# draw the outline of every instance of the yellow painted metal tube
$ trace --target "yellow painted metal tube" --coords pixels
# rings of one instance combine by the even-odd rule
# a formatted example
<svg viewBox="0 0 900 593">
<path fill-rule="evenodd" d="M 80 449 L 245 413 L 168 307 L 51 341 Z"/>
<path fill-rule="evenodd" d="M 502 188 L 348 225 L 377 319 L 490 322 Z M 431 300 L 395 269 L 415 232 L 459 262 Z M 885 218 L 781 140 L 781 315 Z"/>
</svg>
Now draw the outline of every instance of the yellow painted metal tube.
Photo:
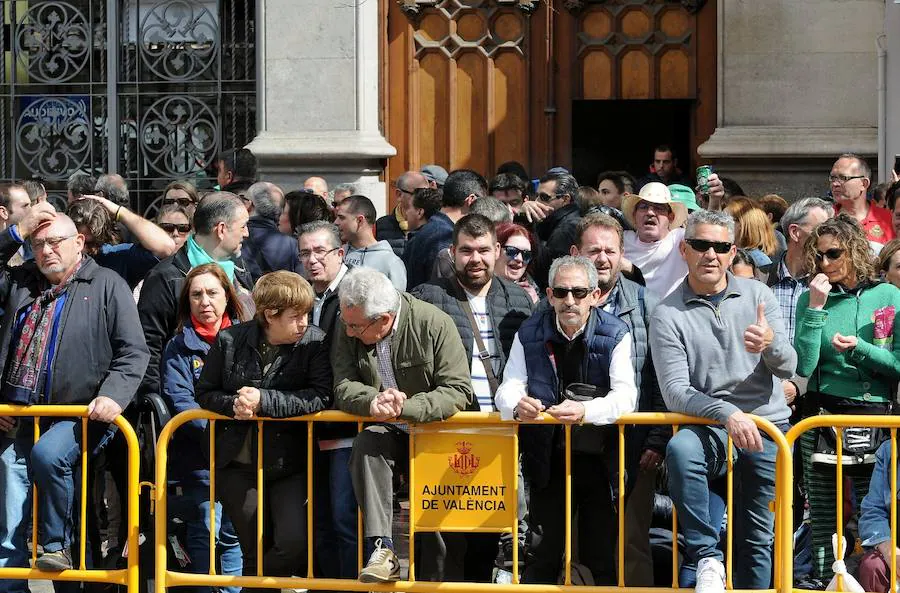
<svg viewBox="0 0 900 593">
<path fill-rule="evenodd" d="M 618 494 L 618 587 L 625 587 L 625 541 L 626 537 L 625 524 L 625 505 L 624 503 L 625 495 L 625 425 L 618 425 Z"/>
<path fill-rule="evenodd" d="M 733 589 L 733 517 L 734 513 L 733 500 L 733 471 L 734 467 L 733 446 L 733 441 L 730 434 L 727 439 L 726 452 L 727 465 L 726 482 L 726 521 L 727 525 L 726 530 L 726 589 Z"/>
<path fill-rule="evenodd" d="M 357 500 L 357 527 L 358 543 L 357 548 L 358 572 L 362 570 L 364 561 L 368 560 L 363 558 L 364 554 L 364 545 L 363 528 L 362 511 Z M 363 422 L 357 422 L 357 433 L 360 433 L 363 429 Z"/>
<path fill-rule="evenodd" d="M 896 542 L 897 532 L 897 452 L 897 429 L 892 427 L 891 432 L 891 503 L 890 516 L 891 542 Z M 891 546 L 890 578 L 891 586 L 890 591 L 897 591 L 897 549 L 896 544 Z"/>
<path fill-rule="evenodd" d="M 313 540 L 314 524 L 313 513 L 314 509 L 313 470 L 313 432 L 314 422 L 307 422 L 307 461 L 306 465 L 307 485 L 307 578 L 313 578 L 314 548 Z"/>
<path fill-rule="evenodd" d="M 679 554 L 677 538 L 677 510 L 673 503 L 672 508 L 672 523 L 671 527 L 672 537 L 672 589 L 679 589 L 679 564 L 678 562 Z M 673 436 L 678 433 L 679 427 L 676 423 L 672 425 Z"/>
<path fill-rule="evenodd" d="M 32 503 L 32 566 L 36 563 L 38 544 L 37 538 L 39 532 L 38 523 L 38 490 L 35 482 L 32 489 L 33 490 Z M 35 416 L 33 424 L 33 444 L 36 445 L 40 436 L 40 431 L 39 418 Z"/>
<path fill-rule="evenodd" d="M 516 494 L 515 501 L 515 512 L 513 528 L 512 549 L 512 582 L 517 585 L 519 581 L 518 553 L 519 549 L 518 547 L 519 535 L 518 531 L 519 525 L 518 489 L 525 486 L 518 481 L 519 473 L 519 435 L 518 424 L 513 429 L 513 461 L 514 465 L 513 472 L 513 490 Z"/>
<path fill-rule="evenodd" d="M 209 422 L 210 477 L 210 485 L 209 489 L 210 499 L 209 559 L 209 569 L 208 574 L 215 575 L 216 557 L 216 537 L 217 533 L 215 517 L 215 505 L 216 501 L 215 488 L 215 456 L 216 452 L 215 443 L 215 424 L 216 420 L 212 419 Z"/>
<path fill-rule="evenodd" d="M 571 473 L 571 424 L 564 425 L 565 439 L 565 539 L 564 562 L 564 585 L 571 585 L 572 536 L 572 524 L 571 515 L 572 505 L 571 496 L 572 492 Z"/>
<path fill-rule="evenodd" d="M 409 532 L 409 539 L 408 548 L 409 552 L 408 567 L 408 580 L 415 583 L 415 522 L 412 517 L 413 509 L 417 509 L 414 464 L 410 463 L 408 472 L 409 474 L 409 503 L 410 509 Z M 408 451 L 410 460 L 415 457 L 415 441 L 412 428 L 410 428 L 409 433 Z"/>
<path fill-rule="evenodd" d="M 257 423 L 257 543 L 257 576 L 264 576 L 264 570 L 263 563 L 264 555 L 263 542 L 264 520 L 264 482 L 263 459 L 263 433 L 264 429 L 262 420 L 258 420 Z"/>
</svg>

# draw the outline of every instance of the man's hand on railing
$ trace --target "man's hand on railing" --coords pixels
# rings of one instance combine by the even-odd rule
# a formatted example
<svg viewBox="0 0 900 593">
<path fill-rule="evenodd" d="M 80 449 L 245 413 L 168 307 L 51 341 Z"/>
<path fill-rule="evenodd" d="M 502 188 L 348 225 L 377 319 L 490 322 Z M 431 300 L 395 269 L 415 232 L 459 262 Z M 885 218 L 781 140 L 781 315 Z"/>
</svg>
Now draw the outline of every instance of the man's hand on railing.
<svg viewBox="0 0 900 593">
<path fill-rule="evenodd" d="M 398 417 L 402 412 L 403 404 L 407 397 L 405 393 L 393 388 L 389 388 L 384 391 L 379 393 L 372 401 L 370 405 L 370 415 L 377 420 L 386 420 Z"/>
<path fill-rule="evenodd" d="M 112 422 L 121 414 L 123 410 L 121 406 L 109 397 L 100 395 L 98 396 L 88 404 L 88 419 L 108 423 Z"/>
<path fill-rule="evenodd" d="M 521 398 L 517 404 L 515 410 L 515 417 L 519 420 L 533 420 L 537 418 L 540 413 L 544 410 L 543 404 L 538 400 L 526 395 Z"/>
<path fill-rule="evenodd" d="M 585 412 L 584 405 L 580 402 L 572 400 L 564 400 L 562 403 L 547 408 L 546 412 L 551 416 L 561 422 L 568 423 L 577 423 L 583 420 Z"/>
<path fill-rule="evenodd" d="M 732 414 L 726 422 L 726 428 L 736 447 L 750 451 L 760 452 L 763 450 L 762 443 L 762 438 L 758 429 L 752 419 L 741 411 L 737 411 Z"/>
</svg>

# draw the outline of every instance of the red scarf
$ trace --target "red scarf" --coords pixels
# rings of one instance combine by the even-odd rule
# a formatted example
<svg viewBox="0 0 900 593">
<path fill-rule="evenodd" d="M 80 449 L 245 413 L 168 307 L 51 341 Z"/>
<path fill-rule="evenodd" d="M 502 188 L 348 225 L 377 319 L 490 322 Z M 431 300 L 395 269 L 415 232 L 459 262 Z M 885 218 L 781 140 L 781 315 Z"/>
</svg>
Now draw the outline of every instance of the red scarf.
<svg viewBox="0 0 900 593">
<path fill-rule="evenodd" d="M 231 326 L 232 322 L 227 312 L 223 316 L 218 331 L 214 324 L 205 324 L 199 320 L 191 313 L 191 321 L 193 326 L 199 337 L 209 344 L 213 343 L 219 330 L 225 329 Z"/>
</svg>

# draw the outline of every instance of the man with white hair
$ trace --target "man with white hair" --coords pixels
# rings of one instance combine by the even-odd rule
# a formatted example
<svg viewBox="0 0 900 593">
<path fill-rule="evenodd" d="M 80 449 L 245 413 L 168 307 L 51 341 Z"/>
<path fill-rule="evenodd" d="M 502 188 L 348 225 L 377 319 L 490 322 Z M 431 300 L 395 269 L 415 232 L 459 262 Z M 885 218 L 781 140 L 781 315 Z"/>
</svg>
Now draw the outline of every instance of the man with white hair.
<svg viewBox="0 0 900 593">
<path fill-rule="evenodd" d="M 441 421 L 472 405 L 474 394 L 469 375 L 469 360 L 452 319 L 436 307 L 397 291 L 385 275 L 373 269 L 355 268 L 346 273 L 339 292 L 341 322 L 334 336 L 332 363 L 335 380 L 335 404 L 342 411 L 383 421 L 399 419 L 417 423 Z M 363 583 L 399 581 L 400 563 L 393 549 L 392 534 L 394 471 L 403 472 L 408 461 L 408 435 L 394 424 L 370 425 L 355 438 L 350 462 L 353 487 L 363 515 L 365 546 L 368 563 L 359 575 Z"/>
<path fill-rule="evenodd" d="M 247 225 L 249 236 L 242 244 L 242 256 L 248 271 L 254 282 L 265 273 L 282 270 L 299 272 L 303 268 L 299 265 L 297 244 L 295 239 L 278 231 L 278 222 L 284 202 L 284 194 L 277 185 L 265 181 L 255 183 L 248 188 L 243 199 L 250 215 Z"/>
</svg>

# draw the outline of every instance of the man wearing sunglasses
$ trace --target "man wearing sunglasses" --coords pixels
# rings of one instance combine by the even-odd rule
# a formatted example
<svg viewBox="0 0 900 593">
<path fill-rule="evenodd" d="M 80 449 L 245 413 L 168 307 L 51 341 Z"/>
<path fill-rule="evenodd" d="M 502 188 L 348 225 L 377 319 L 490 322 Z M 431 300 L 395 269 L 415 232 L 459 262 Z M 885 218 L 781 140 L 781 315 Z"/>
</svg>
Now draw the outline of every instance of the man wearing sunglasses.
<svg viewBox="0 0 900 593">
<path fill-rule="evenodd" d="M 866 232 L 866 238 L 871 242 L 883 244 L 895 238 L 892 222 L 892 213 L 888 209 L 880 207 L 868 200 L 867 193 L 871 183 L 871 169 L 865 159 L 855 154 L 847 153 L 840 156 L 834 164 L 829 175 L 830 188 L 835 201 L 835 213 L 845 212 L 857 220 Z"/>
<path fill-rule="evenodd" d="M 616 523 L 605 453 L 616 435 L 597 427 L 615 423 L 621 415 L 635 410 L 637 395 L 632 358 L 632 338 L 626 323 L 596 306 L 600 291 L 595 264 L 583 256 L 564 256 L 552 262 L 547 293 L 550 307 L 542 307 L 518 328 L 495 402 L 503 419 L 532 420 L 545 413 L 565 423 L 593 424 L 598 426 L 573 428 L 572 437 L 573 514 L 578 513 L 580 534 L 598 534 L 596 538 L 581 538 L 579 549 L 580 562 L 590 569 L 596 584 L 615 584 Z M 560 426 L 524 426 L 519 430 L 525 477 L 530 487 L 529 527 L 543 534 L 531 546 L 523 577 L 525 583 L 556 583 L 561 569 L 565 535 L 565 472 L 564 433 Z"/>
<path fill-rule="evenodd" d="M 680 250 L 689 270 L 687 278 L 657 306 L 650 322 L 650 344 L 655 369 L 665 402 L 671 411 L 715 420 L 720 424 L 682 426 L 667 444 L 666 457 L 670 493 L 678 513 L 681 533 L 685 535 L 687 561 L 696 564 L 696 590 L 700 593 L 725 593 L 725 573 L 718 538 L 720 522 L 709 517 L 710 482 L 725 476 L 729 436 L 735 446 L 734 459 L 735 504 L 734 558 L 740 558 L 733 569 L 734 589 L 764 589 L 771 583 L 774 517 L 768 506 L 774 497 L 776 446 L 770 437 L 762 435 L 749 414 L 757 415 L 786 431 L 790 414 L 780 381 L 793 376 L 798 358 L 786 335 L 778 302 L 770 289 L 761 282 L 735 277 L 727 271 L 735 255 L 733 218 L 726 213 L 700 210 L 690 214 Z"/>
<path fill-rule="evenodd" d="M 623 229 L 616 219 L 604 213 L 593 213 L 585 216 L 578 225 L 576 244 L 571 247 L 571 254 L 585 256 L 593 262 L 598 274 L 599 306 L 625 323 L 631 333 L 633 350 L 631 359 L 638 393 L 637 411 L 667 411 L 657 384 L 650 354 L 648 339 L 649 319 L 659 299 L 637 283 L 623 276 L 620 269 L 623 249 Z M 625 585 L 653 587 L 653 560 L 650 547 L 649 532 L 657 475 L 664 457 L 666 444 L 671 433 L 667 426 L 633 426 L 626 429 L 626 467 L 628 478 L 626 486 L 626 511 Z"/>
</svg>

